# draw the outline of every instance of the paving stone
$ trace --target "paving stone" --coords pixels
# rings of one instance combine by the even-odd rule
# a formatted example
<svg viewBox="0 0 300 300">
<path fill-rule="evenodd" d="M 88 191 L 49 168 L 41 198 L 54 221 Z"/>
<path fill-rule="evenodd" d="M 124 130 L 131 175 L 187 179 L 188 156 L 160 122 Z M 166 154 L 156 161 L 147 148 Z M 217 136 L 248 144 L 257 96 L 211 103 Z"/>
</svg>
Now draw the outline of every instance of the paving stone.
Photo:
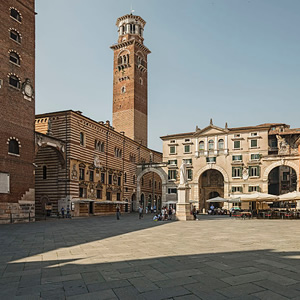
<svg viewBox="0 0 300 300">
<path fill-rule="evenodd" d="M 86 294 L 79 295 L 69 296 L 66 297 L 67 300 L 109 300 L 118 299 L 114 292 L 110 289 L 108 290 L 104 290 L 96 292 L 94 292 Z M 131 298 L 132 300 L 135 298 Z"/>
<path fill-rule="evenodd" d="M 71 280 L 73 281 L 69 281 L 63 282 L 63 283 L 65 294 L 66 296 L 70 296 L 84 294 L 88 293 L 87 287 L 86 286 L 83 280 Z"/>
<path fill-rule="evenodd" d="M 117 295 L 118 299 L 123 300 L 129 300 L 136 299 L 139 294 L 140 294 L 138 290 L 132 286 L 130 286 L 126 287 L 113 289 L 114 293 Z"/>
<path fill-rule="evenodd" d="M 140 293 L 145 292 L 153 290 L 158 289 L 158 286 L 150 281 L 148 278 L 144 277 L 138 277 L 140 278 L 135 278 L 129 279 L 129 281 Z"/>
<path fill-rule="evenodd" d="M 114 281 L 106 282 L 102 282 L 90 284 L 87 285 L 89 292 L 93 292 L 98 291 L 110 289 L 124 287 L 132 285 L 126 280 L 116 280 Z"/>
<path fill-rule="evenodd" d="M 265 288 L 251 283 L 248 283 L 244 284 L 232 286 L 231 286 L 223 288 L 216 288 L 216 291 L 221 294 L 229 298 L 239 297 L 243 297 L 247 295 L 259 292 L 265 290 Z"/>
<path fill-rule="evenodd" d="M 285 297 L 271 291 L 263 291 L 261 292 L 255 293 L 252 295 L 260 299 L 267 300 L 285 300 L 290 298 Z"/>
<path fill-rule="evenodd" d="M 258 272 L 254 273 L 235 276 L 228 277 L 226 278 L 222 278 L 221 280 L 232 285 L 238 285 L 246 283 L 249 283 L 261 280 L 267 279 L 270 275 L 270 273 L 268 272 Z"/>
<path fill-rule="evenodd" d="M 154 300 L 152 299 L 158 300 L 170 298 L 173 298 L 177 296 L 181 296 L 190 294 L 190 291 L 189 291 L 182 287 L 175 287 L 171 289 L 168 288 L 164 289 L 159 289 L 144 293 L 140 294 L 136 299 L 141 299 L 150 300 Z"/>
<path fill-rule="evenodd" d="M 263 287 L 264 289 L 269 290 L 286 297 L 291 298 L 300 297 L 300 289 L 298 290 L 297 290 L 295 285 L 283 286 L 275 282 L 267 280 L 265 280 L 261 281 L 255 282 L 255 286 L 256 285 Z"/>
</svg>

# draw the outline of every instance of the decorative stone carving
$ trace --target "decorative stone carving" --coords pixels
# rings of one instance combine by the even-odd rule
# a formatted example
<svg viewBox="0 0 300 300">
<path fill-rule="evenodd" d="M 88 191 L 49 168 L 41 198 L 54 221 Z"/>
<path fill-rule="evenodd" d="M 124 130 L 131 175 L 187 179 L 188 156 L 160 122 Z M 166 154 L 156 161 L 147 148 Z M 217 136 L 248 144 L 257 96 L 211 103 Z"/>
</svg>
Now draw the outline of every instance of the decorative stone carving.
<svg viewBox="0 0 300 300">
<path fill-rule="evenodd" d="M 247 180 L 249 176 L 248 172 L 248 168 L 244 167 L 242 172 L 242 176 L 243 180 Z"/>
<path fill-rule="evenodd" d="M 73 180 L 77 180 L 78 178 L 78 173 L 76 168 L 76 164 L 74 164 L 73 167 L 71 174 L 71 176 Z"/>
<path fill-rule="evenodd" d="M 101 163 L 99 155 L 95 155 L 94 158 L 94 166 L 97 168 L 101 168 Z"/>
</svg>

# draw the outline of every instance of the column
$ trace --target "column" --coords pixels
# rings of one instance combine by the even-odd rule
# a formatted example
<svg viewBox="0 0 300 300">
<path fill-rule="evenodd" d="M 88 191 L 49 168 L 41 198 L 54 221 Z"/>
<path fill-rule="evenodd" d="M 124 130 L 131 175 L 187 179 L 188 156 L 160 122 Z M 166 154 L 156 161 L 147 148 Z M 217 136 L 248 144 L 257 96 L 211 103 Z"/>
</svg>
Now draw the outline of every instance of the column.
<svg viewBox="0 0 300 300">
<path fill-rule="evenodd" d="M 218 155 L 218 138 L 219 137 L 215 136 L 214 143 L 214 155 Z"/>
<path fill-rule="evenodd" d="M 199 142 L 197 137 L 195 140 L 195 157 L 198 158 L 199 156 Z"/>
<path fill-rule="evenodd" d="M 207 156 L 208 154 L 208 137 L 206 136 L 204 140 L 204 156 Z"/>
<path fill-rule="evenodd" d="M 225 135 L 225 139 L 224 150 L 224 154 L 227 155 L 228 155 L 228 135 Z"/>
</svg>

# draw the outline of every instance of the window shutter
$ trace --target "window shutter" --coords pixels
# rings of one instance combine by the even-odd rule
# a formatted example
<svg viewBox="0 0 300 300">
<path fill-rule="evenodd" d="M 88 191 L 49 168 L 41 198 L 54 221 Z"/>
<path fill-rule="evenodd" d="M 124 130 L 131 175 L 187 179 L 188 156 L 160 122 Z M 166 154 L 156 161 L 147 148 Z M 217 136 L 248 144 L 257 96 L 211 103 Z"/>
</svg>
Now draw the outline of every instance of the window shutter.
<svg viewBox="0 0 300 300">
<path fill-rule="evenodd" d="M 168 160 L 168 164 L 170 164 L 170 160 Z"/>
<path fill-rule="evenodd" d="M 242 177 L 243 171 L 243 167 L 239 167 L 240 171 L 240 175 L 239 173 L 240 177 Z"/>
<path fill-rule="evenodd" d="M 243 193 L 243 187 L 240 187 L 240 192 Z"/>
<path fill-rule="evenodd" d="M 177 160 L 175 160 L 175 164 L 177 165 Z"/>
<path fill-rule="evenodd" d="M 249 185 L 248 188 L 248 192 L 251 192 L 250 187 Z"/>
<path fill-rule="evenodd" d="M 257 166 L 257 175 L 260 176 L 260 166 Z"/>
<path fill-rule="evenodd" d="M 232 177 L 234 177 L 234 167 L 232 167 Z"/>
</svg>

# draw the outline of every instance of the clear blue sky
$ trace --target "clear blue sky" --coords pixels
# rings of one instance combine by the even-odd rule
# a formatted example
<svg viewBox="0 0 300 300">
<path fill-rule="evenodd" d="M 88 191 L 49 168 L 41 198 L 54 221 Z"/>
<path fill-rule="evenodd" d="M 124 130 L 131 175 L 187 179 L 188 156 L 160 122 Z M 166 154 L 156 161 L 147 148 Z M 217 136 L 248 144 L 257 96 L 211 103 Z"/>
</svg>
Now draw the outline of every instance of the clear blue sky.
<svg viewBox="0 0 300 300">
<path fill-rule="evenodd" d="M 299 109 L 300 89 L 300 0 L 189 0 L 185 1 L 169 0 L 54 0 L 48 1 L 36 0 L 36 93 L 36 113 L 40 113 L 70 109 L 81 111 L 87 116 L 98 121 L 112 120 L 112 105 L 113 51 L 108 47 L 117 41 L 117 28 L 115 24 L 117 18 L 130 12 L 131 3 L 136 14 L 145 19 L 147 23 L 144 31 L 145 44 L 152 52 L 148 58 L 148 104 L 149 146 L 157 151 L 162 151 L 162 143 L 159 137 L 168 134 L 193 131 L 197 124 L 201 129 L 209 125 L 209 119 L 213 118 L 214 124 L 223 128 L 226 121 L 229 127 L 253 125 L 269 122 L 285 122 L 294 127 L 300 127 Z"/>
</svg>

